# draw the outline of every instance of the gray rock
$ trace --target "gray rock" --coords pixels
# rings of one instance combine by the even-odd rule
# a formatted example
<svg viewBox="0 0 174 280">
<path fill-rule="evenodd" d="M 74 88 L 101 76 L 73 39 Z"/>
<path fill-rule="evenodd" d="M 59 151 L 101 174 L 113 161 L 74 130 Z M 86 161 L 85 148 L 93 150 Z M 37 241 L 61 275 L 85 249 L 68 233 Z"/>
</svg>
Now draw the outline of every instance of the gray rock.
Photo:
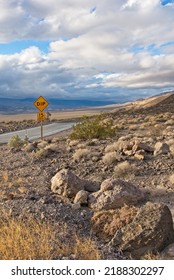
<svg viewBox="0 0 174 280">
<path fill-rule="evenodd" d="M 155 144 L 154 151 L 154 156 L 156 156 L 162 154 L 168 154 L 170 150 L 169 147 L 170 146 L 166 143 L 158 142 Z"/>
<path fill-rule="evenodd" d="M 100 188 L 100 183 L 95 181 L 87 180 L 83 180 L 84 188 L 86 191 L 91 192 L 97 192 Z"/>
<path fill-rule="evenodd" d="M 80 178 L 71 171 L 68 169 L 64 168 L 55 175 L 51 180 L 51 189 L 53 192 L 62 196 L 74 199 L 76 195 L 79 191 L 83 190 L 91 192 L 95 192 L 99 190 L 100 186 L 100 184 L 99 183 L 94 181 L 86 180 Z"/>
<path fill-rule="evenodd" d="M 77 203 L 81 205 L 87 205 L 88 196 L 88 192 L 83 190 L 79 191 L 76 195 L 74 199 L 74 203 L 77 204 Z"/>
<path fill-rule="evenodd" d="M 173 243 L 169 245 L 161 252 L 160 256 L 161 254 L 161 259 L 166 260 L 174 260 L 174 243 Z"/>
<path fill-rule="evenodd" d="M 155 203 L 148 202 L 142 207 L 141 207 L 134 219 L 131 223 L 124 227 L 119 230 L 119 235 L 116 231 L 115 235 L 109 244 L 111 245 L 120 249 L 120 250 L 130 252 L 133 256 L 138 258 L 151 251 L 156 250 L 160 252 L 162 250 L 168 245 L 174 241 L 174 234 L 172 216 L 170 211 L 166 204 Z"/>
<path fill-rule="evenodd" d="M 82 180 L 71 171 L 68 169 L 63 169 L 57 173 L 51 180 L 51 189 L 53 192 L 66 197 L 70 198 L 74 198 L 75 196 L 79 191 L 84 189 L 84 181 Z"/>
<path fill-rule="evenodd" d="M 74 203 L 76 204 L 72 204 L 71 206 L 73 210 L 79 210 L 81 207 L 80 203 Z"/>
<path fill-rule="evenodd" d="M 145 194 L 136 187 L 136 186 L 129 182 L 121 180 L 122 179 L 106 179 L 106 180 L 102 182 L 101 187 L 99 191 L 89 195 L 88 204 L 90 208 L 96 211 L 114 209 L 122 207 L 125 204 L 130 205 L 134 205 L 145 198 Z"/>
<path fill-rule="evenodd" d="M 146 152 L 151 152 L 151 154 L 154 150 L 153 147 L 152 147 L 149 145 L 145 143 L 141 142 L 136 142 L 138 143 L 135 143 L 132 149 L 134 153 L 140 150 L 144 150 Z"/>
</svg>

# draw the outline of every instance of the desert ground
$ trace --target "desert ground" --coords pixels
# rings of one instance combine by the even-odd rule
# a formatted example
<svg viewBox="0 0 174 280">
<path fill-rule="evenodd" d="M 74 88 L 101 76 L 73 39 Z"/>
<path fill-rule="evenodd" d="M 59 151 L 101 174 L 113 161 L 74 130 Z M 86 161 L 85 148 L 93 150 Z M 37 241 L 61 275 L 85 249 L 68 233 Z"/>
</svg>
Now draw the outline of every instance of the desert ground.
<svg viewBox="0 0 174 280">
<path fill-rule="evenodd" d="M 51 119 L 62 120 L 67 120 L 76 119 L 81 117 L 84 115 L 90 116 L 104 111 L 108 111 L 114 108 L 116 108 L 119 106 L 117 105 L 108 105 L 103 107 L 99 107 L 87 108 L 82 110 L 80 109 L 55 111 L 51 111 Z M 0 120 L 1 122 L 5 121 L 6 122 L 14 120 L 15 121 L 32 120 L 36 121 L 37 119 L 37 112 L 33 113 L 23 114 L 9 115 L 0 114 Z"/>
<path fill-rule="evenodd" d="M 108 126 L 112 133 L 98 138 L 91 130 L 85 139 L 85 133 L 81 138 L 73 133 L 73 129 L 59 133 L 50 137 L 30 143 L 23 143 L 17 147 L 6 145 L 0 145 L 0 200 L 1 222 L 14 221 L 23 223 L 22 229 L 27 225 L 27 221 L 34 218 L 38 222 L 40 227 L 48 223 L 54 228 L 55 235 L 53 239 L 49 238 L 52 242 L 51 253 L 45 256 L 37 252 L 30 258 L 35 259 L 51 258 L 58 259 L 174 259 L 174 233 L 173 229 L 174 211 L 174 94 L 166 94 L 166 95 L 128 104 L 117 108 L 111 108 L 106 111 L 99 123 L 108 134 Z M 70 119 L 101 112 L 99 110 L 54 113 L 51 117 L 55 119 Z M 27 257 L 15 251 L 10 255 L 2 255 L 0 246 L 0 258 L 23 259 Z M 26 116 L 16 116 L 12 120 L 21 121 L 23 117 L 26 120 L 31 120 L 31 115 Z M 0 116 L 0 120 L 6 125 L 12 116 Z M 2 229 L 0 235 L 0 241 L 2 238 Z"/>
</svg>

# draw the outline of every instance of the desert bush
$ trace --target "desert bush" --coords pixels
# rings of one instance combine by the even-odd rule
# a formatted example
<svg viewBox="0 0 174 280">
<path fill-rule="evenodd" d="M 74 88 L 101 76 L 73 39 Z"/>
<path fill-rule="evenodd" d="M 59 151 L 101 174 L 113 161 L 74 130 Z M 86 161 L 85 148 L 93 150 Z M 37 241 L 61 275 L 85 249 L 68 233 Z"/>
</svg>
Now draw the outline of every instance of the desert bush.
<svg viewBox="0 0 174 280">
<path fill-rule="evenodd" d="M 108 137 L 112 137 L 116 135 L 115 129 L 111 126 L 113 125 L 113 121 L 111 119 L 107 124 L 103 124 L 102 122 L 104 119 L 105 118 L 101 115 L 95 115 L 97 116 L 89 117 L 83 117 L 82 121 L 74 126 L 73 129 L 72 133 L 70 135 L 70 139 L 73 140 L 78 139 L 82 139 L 84 140 L 96 138 L 100 139 L 104 139 Z"/>
<path fill-rule="evenodd" d="M 17 135 L 15 135 L 11 137 L 8 142 L 8 147 L 12 149 L 14 148 L 18 148 L 23 146 L 24 145 L 24 141 Z"/>
<path fill-rule="evenodd" d="M 83 149 L 79 148 L 81 149 L 76 150 L 74 154 L 73 155 L 73 160 L 77 161 L 80 160 L 90 154 L 90 150 L 86 148 L 81 148 Z"/>
<path fill-rule="evenodd" d="M 7 260 L 20 260 L 49 259 L 53 259 L 52 250 L 52 243 L 55 239 L 54 232 L 50 225 L 43 224 L 34 220 L 28 220 L 27 223 L 20 220 L 16 220 L 12 218 L 4 221 L 0 221 L 0 259 Z"/>
<path fill-rule="evenodd" d="M 80 143 L 77 145 L 77 149 L 86 149 L 88 145 L 86 142 L 82 142 L 84 143 Z"/>
<path fill-rule="evenodd" d="M 46 145 L 44 149 L 52 152 L 57 152 L 58 150 L 58 145 L 56 143 L 53 143 Z"/>
<path fill-rule="evenodd" d="M 52 224 L 48 222 L 44 222 L 38 221 L 32 217 L 23 219 L 10 217 L 9 213 L 4 219 L 1 214 L 0 227 L 0 260 L 49 260 L 59 258 L 59 256 L 63 256 L 69 258 L 73 254 L 74 259 L 78 259 L 91 260 L 100 259 L 101 254 L 96 245 L 91 239 L 90 237 L 84 237 L 78 236 L 71 228 L 71 238 L 66 239 L 67 229 L 64 225 L 59 225 L 58 229 Z"/>
<path fill-rule="evenodd" d="M 118 151 L 120 147 L 120 142 L 118 141 L 116 142 L 115 142 L 106 146 L 105 151 L 106 153 L 111 152 Z"/>
<path fill-rule="evenodd" d="M 101 259 L 101 253 L 98 249 L 94 241 L 93 241 L 89 238 L 81 237 L 80 239 L 76 234 L 74 238 L 74 247 L 70 246 L 71 254 L 73 254 L 77 260 L 97 260 Z M 65 245 L 66 247 L 66 244 Z"/>
<path fill-rule="evenodd" d="M 121 157 L 119 153 L 114 151 L 115 152 L 109 152 L 104 155 L 102 159 L 102 160 L 105 164 L 109 165 L 117 161 L 120 161 Z"/>
<path fill-rule="evenodd" d="M 125 162 L 122 162 L 116 165 L 114 169 L 114 175 L 117 177 L 125 178 L 128 177 L 133 177 L 133 170 L 134 166 L 129 163 L 128 161 L 123 161 Z"/>
<path fill-rule="evenodd" d="M 69 147 L 71 147 L 75 146 L 79 144 L 79 140 L 71 140 L 70 142 L 70 139 L 67 139 L 67 143 Z"/>
<path fill-rule="evenodd" d="M 47 149 L 42 148 L 42 149 L 37 150 L 36 152 L 32 152 L 33 159 L 41 159 L 47 157 L 48 153 L 49 155 L 49 150 Z"/>
</svg>

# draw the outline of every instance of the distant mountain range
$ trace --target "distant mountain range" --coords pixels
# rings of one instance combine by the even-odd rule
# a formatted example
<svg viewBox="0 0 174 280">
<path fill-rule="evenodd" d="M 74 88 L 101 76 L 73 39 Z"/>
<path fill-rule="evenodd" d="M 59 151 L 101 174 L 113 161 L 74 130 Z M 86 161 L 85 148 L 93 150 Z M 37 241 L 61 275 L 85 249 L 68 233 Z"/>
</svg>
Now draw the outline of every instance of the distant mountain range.
<svg viewBox="0 0 174 280">
<path fill-rule="evenodd" d="M 102 106 L 109 105 L 115 103 L 112 101 L 107 101 L 87 100 L 71 100 L 55 99 L 45 99 L 48 101 L 49 105 L 45 110 L 46 111 L 63 110 L 70 109 L 78 109 L 88 107 Z M 13 114 L 26 113 L 35 112 L 36 110 L 35 106 L 33 104 L 36 100 L 38 98 L 13 99 L 15 98 L 0 98 L 0 113 L 3 114 Z"/>
</svg>

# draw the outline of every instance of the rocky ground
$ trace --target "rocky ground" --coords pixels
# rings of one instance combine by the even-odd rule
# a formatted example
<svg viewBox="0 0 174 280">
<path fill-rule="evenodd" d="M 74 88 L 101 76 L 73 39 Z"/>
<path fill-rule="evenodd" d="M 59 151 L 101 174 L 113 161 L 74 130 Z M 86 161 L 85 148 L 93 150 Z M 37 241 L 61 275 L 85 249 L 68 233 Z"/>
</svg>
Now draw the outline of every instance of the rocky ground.
<svg viewBox="0 0 174 280">
<path fill-rule="evenodd" d="M 106 185 L 106 193 L 94 194 L 99 190 L 102 183 L 108 178 L 112 184 L 116 184 L 121 190 L 123 182 L 132 183 L 135 189 L 131 198 L 121 194 L 121 203 L 119 207 L 127 207 L 125 211 L 129 221 L 136 215 L 138 210 L 131 208 L 130 212 L 128 206 L 142 208 L 148 202 L 159 203 L 154 213 L 162 217 L 158 225 L 158 230 L 165 227 L 167 232 L 169 225 L 164 222 L 171 215 L 161 205 L 167 205 L 174 221 L 174 117 L 167 107 L 162 112 L 158 109 L 144 110 L 120 110 L 107 116 L 106 123 L 112 117 L 117 132 L 115 137 L 102 140 L 94 139 L 84 141 L 80 140 L 69 140 L 70 131 L 64 132 L 40 141 L 32 142 L 18 149 L 11 149 L 6 145 L 0 146 L 0 208 L 2 212 L 9 211 L 12 216 L 25 216 L 34 215 L 37 219 L 53 221 L 55 223 L 66 223 L 70 231 L 75 230 L 81 236 L 91 236 L 101 251 L 103 259 L 131 258 L 135 255 L 127 253 L 130 243 L 128 242 L 121 247 L 112 244 L 116 244 L 113 237 L 116 232 L 110 229 L 111 224 L 108 223 L 108 228 L 105 232 L 101 230 L 102 222 L 98 219 L 99 215 L 108 222 L 108 217 L 115 215 L 122 216 L 121 212 L 117 213 L 116 207 L 107 207 L 107 203 L 103 202 L 106 197 L 109 197 L 110 185 Z M 63 170 L 68 170 L 77 176 L 82 181 L 82 188 L 86 193 L 87 197 L 77 197 L 67 194 L 62 195 L 62 191 L 56 192 L 51 182 L 53 176 Z M 95 188 L 91 191 L 84 188 L 85 179 Z M 171 240 L 166 246 L 174 241 L 174 236 L 165 236 Z M 150 213 L 143 208 L 147 218 Z M 139 190 L 141 194 L 143 199 L 138 199 Z M 161 252 L 164 248 L 164 244 L 159 246 Z M 132 232 L 135 231 L 135 225 L 132 224 Z M 74 180 L 70 173 L 71 185 Z M 121 183 L 117 182 L 117 178 L 122 179 Z M 169 259 L 169 254 L 162 257 Z M 112 211 L 108 213 L 104 212 L 104 217 L 102 211 Z M 125 220 L 124 221 L 121 225 L 125 227 Z M 96 232 L 99 224 L 100 231 Z M 142 224 L 138 221 L 136 226 Z M 113 192 L 111 196 L 117 195 Z M 135 244 L 134 252 L 137 249 Z"/>
</svg>

